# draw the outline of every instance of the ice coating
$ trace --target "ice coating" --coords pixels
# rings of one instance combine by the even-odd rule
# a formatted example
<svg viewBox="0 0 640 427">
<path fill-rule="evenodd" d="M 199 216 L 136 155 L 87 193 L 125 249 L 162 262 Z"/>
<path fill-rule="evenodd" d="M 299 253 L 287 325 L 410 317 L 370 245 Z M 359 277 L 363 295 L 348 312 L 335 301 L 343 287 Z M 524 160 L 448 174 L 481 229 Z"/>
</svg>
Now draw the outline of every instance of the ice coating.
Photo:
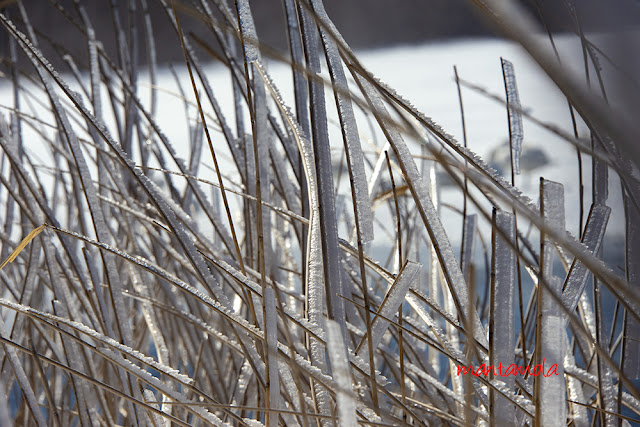
<svg viewBox="0 0 640 427">
<path fill-rule="evenodd" d="M 42 195 L 37 189 L 39 183 L 34 182 L 33 178 L 20 162 L 18 150 L 18 145 L 14 134 L 9 134 L 9 127 L 1 113 L 0 116 L 0 145 L 10 161 L 13 168 L 19 171 L 26 189 L 25 196 L 29 208 L 39 222 L 44 223 L 46 219 L 50 224 L 60 225 L 47 202 Z M 75 252 L 71 248 L 71 244 L 65 236 L 60 236 L 61 243 L 72 264 L 78 273 L 83 283 L 91 283 L 91 280 L 82 266 Z M 75 317 L 79 317 L 79 313 L 77 307 L 70 295 L 69 288 L 58 286 L 58 282 L 54 279 L 52 283 L 56 297 L 62 299 L 70 311 Z M 46 255 L 52 259 L 56 257 L 52 245 L 43 245 Z"/>
<path fill-rule="evenodd" d="M 626 316 L 625 334 L 628 338 L 625 341 L 625 348 L 623 371 L 629 378 L 636 379 L 640 378 L 640 323 L 634 316 Z M 636 220 L 631 216 L 627 215 L 626 225 L 627 243 L 626 251 L 627 269 L 627 275 L 629 282 L 629 286 L 637 291 L 640 287 L 640 267 L 637 261 L 640 256 L 640 226 Z M 625 208 L 629 211 L 635 208 L 630 197 L 625 197 Z"/>
<path fill-rule="evenodd" d="M 295 96 L 295 108 L 298 121 L 305 135 L 309 136 L 311 134 L 310 129 L 310 123 L 308 107 L 308 87 L 304 72 L 296 67 L 292 67 Z M 298 21 L 298 17 L 295 0 L 284 0 L 284 5 L 288 26 L 288 37 L 293 64 L 303 64 L 305 61 L 304 54 Z"/>
<path fill-rule="evenodd" d="M 29 307 L 0 298 L 0 305 L 7 307 L 25 314 L 32 314 L 41 318 L 64 324 L 84 334 L 109 346 L 133 357 L 161 372 L 187 385 L 194 381 L 191 378 L 170 367 L 161 364 L 157 362 L 152 358 L 143 354 L 138 351 L 120 343 L 112 338 L 104 335 L 90 328 L 82 323 L 39 311 Z"/>
<path fill-rule="evenodd" d="M 202 256 L 198 253 L 182 225 L 178 222 L 174 212 L 150 181 L 139 169 L 135 167 L 130 159 L 117 142 L 112 139 L 103 125 L 88 111 L 77 97 L 68 87 L 51 66 L 27 40 L 6 19 L 2 19 L 4 25 L 11 29 L 24 44 L 24 49 L 34 62 L 38 62 L 44 66 L 56 82 L 67 95 L 78 109 L 95 128 L 98 133 L 114 152 L 127 169 L 128 168 L 156 205 L 161 213 L 167 221 L 185 252 L 189 260 L 202 279 L 214 293 L 216 297 L 225 307 L 230 307 L 229 302 L 205 264 Z M 249 337 L 242 330 L 237 333 L 245 343 L 245 347 L 249 352 L 249 356 L 255 359 L 255 365 L 263 368 L 256 373 L 264 378 L 264 366 L 260 361 L 253 343 L 248 341 Z M 223 311 L 228 312 L 225 308 Z"/>
<path fill-rule="evenodd" d="M 32 212 L 39 218 L 39 222 L 44 223 L 44 215 L 50 223 L 58 224 L 58 223 L 51 209 L 43 199 L 41 193 L 35 190 L 36 184 L 32 182 L 28 173 L 22 169 L 22 165 L 15 157 L 16 145 L 13 136 L 8 135 L 7 130 L 3 128 L 3 133 L 0 137 L 0 145 L 2 145 L 12 161 L 13 167 L 20 170 L 25 183 L 29 189 L 26 193 L 26 198 Z M 53 287 L 56 297 L 61 299 L 64 303 L 64 307 L 76 318 L 84 318 L 79 313 L 79 303 L 71 296 L 71 290 L 65 286 L 60 286 L 58 275 L 54 273 L 51 277 Z M 59 236 L 62 244 L 72 264 L 87 286 L 91 281 L 82 267 L 66 236 Z M 47 259 L 52 260 L 57 259 L 60 265 L 65 265 L 54 246 L 50 244 L 50 240 L 45 232 L 43 248 Z M 63 338 L 65 343 L 72 353 L 69 358 L 76 358 L 76 344 Z M 91 406 L 90 411 L 94 410 L 94 394 L 84 393 Z M 86 411 L 81 411 L 80 418 L 88 423 Z M 84 407 L 86 399 L 81 399 L 78 403 Z M 79 389 L 85 389 L 87 384 L 78 384 Z M 123 381 L 125 377 L 120 369 L 118 373 Z M 51 267 L 54 271 L 58 271 L 55 262 Z M 81 300 L 86 303 L 86 298 L 80 292 Z M 104 309 L 107 319 L 109 316 L 109 309 Z M 64 356 L 58 353 L 59 360 L 64 360 Z M 108 329 L 111 335 L 116 336 L 112 329 Z M 0 115 L 0 123 L 4 123 L 3 117 Z M 94 285 L 100 282 L 92 278 Z M 130 403 L 128 408 L 133 409 Z"/>
<path fill-rule="evenodd" d="M 321 71 L 320 52 L 315 49 L 318 39 L 317 24 L 309 11 L 301 12 L 301 24 L 304 45 L 307 52 L 314 52 L 306 55 L 308 70 L 311 74 L 309 86 L 309 98 L 311 118 L 311 140 L 313 148 L 317 181 L 317 194 L 319 202 L 320 237 L 322 246 L 324 284 L 326 289 L 326 303 L 330 318 L 339 322 L 344 330 L 344 301 L 337 295 L 342 295 L 342 277 L 338 254 L 338 237 L 332 164 L 324 88 L 324 84 L 312 77 L 319 76 Z"/>
<path fill-rule="evenodd" d="M 522 151 L 523 133 L 523 128 L 521 108 L 513 64 L 509 61 L 501 58 L 502 67 L 504 79 L 507 102 L 512 159 L 513 170 L 515 174 L 520 174 L 520 156 Z"/>
<path fill-rule="evenodd" d="M 99 84 L 100 80 L 100 76 L 96 38 L 94 29 L 91 24 L 85 8 L 82 4 L 78 4 L 78 11 L 84 24 L 87 29 L 89 60 L 91 91 L 91 99 L 94 110 L 94 115 L 98 120 L 102 120 L 102 103 Z"/>
<path fill-rule="evenodd" d="M 567 345 L 565 341 L 566 337 L 563 320 L 557 303 L 550 298 L 544 298 L 542 302 L 542 318 L 540 324 L 541 332 L 540 357 L 538 363 L 543 363 L 543 369 L 548 371 L 534 378 L 537 383 L 536 413 L 544 426 L 566 426 L 566 387 L 563 368 L 565 351 Z M 558 278 L 553 277 L 550 284 L 553 289 L 558 289 L 563 284 Z M 553 365 L 557 365 L 557 375 L 544 376 Z"/>
<path fill-rule="evenodd" d="M 278 351 L 277 346 L 278 340 L 277 319 L 276 302 L 273 288 L 268 287 L 265 289 L 264 302 L 265 311 L 266 315 L 265 329 L 268 357 L 268 372 L 269 396 L 269 401 L 270 409 L 279 409 L 282 407 L 280 393 L 280 385 L 278 365 Z M 278 421 L 278 413 L 274 411 L 269 413 L 269 425 L 277 425 Z"/>
<path fill-rule="evenodd" d="M 582 238 L 582 242 L 588 250 L 594 253 L 598 253 L 602 244 L 611 209 L 608 207 L 600 205 L 593 205 L 590 211 Z M 563 286 L 562 301 L 564 306 L 571 312 L 575 310 L 578 304 L 580 298 L 588 282 L 591 273 L 583 263 L 576 259 L 572 265 Z"/>
<path fill-rule="evenodd" d="M 311 216 L 306 250 L 308 263 L 307 276 L 305 280 L 308 305 L 308 317 L 310 322 L 322 327 L 324 314 L 324 300 L 323 269 L 322 246 L 320 234 L 320 216 L 314 151 L 308 139 L 304 137 L 289 109 L 279 96 L 278 92 L 273 83 L 263 71 L 261 65 L 257 63 L 256 69 L 282 112 L 295 139 L 302 157 L 306 180 L 308 185 L 308 193 Z M 325 355 L 324 346 L 316 340 L 311 339 L 311 354 L 314 365 L 319 366 L 322 372 L 326 371 Z M 329 409 L 329 398 L 323 388 L 317 387 L 317 399 L 322 410 L 328 413 Z"/>
<path fill-rule="evenodd" d="M 578 379 L 571 375 L 567 375 L 567 398 L 578 403 L 576 404 L 571 404 L 571 416 L 576 427 L 587 427 L 590 425 L 588 419 L 586 407 L 579 404 L 586 404 L 586 401 L 583 390 L 582 385 Z M 565 340 L 567 347 L 565 351 L 565 358 L 563 362 L 563 366 L 571 365 L 575 365 L 575 359 L 571 350 L 569 347 L 569 341 L 567 336 Z"/>
<path fill-rule="evenodd" d="M 514 310 L 515 287 L 517 282 L 516 269 L 516 255 L 514 251 L 516 240 L 516 223 L 514 214 L 499 210 L 494 210 L 493 218 L 494 228 L 492 235 L 492 274 L 491 299 L 489 353 L 491 366 L 497 366 L 501 364 L 507 367 L 515 362 L 514 350 L 515 341 Z M 495 423 L 513 423 L 515 419 L 514 406 L 498 393 L 491 391 L 490 397 L 492 414 Z M 515 377 L 509 375 L 505 380 L 505 386 L 509 391 L 513 390 L 515 383 Z"/>
<path fill-rule="evenodd" d="M 144 399 L 150 407 L 156 410 L 160 409 L 159 405 L 155 403 L 150 403 L 156 400 L 155 396 L 150 389 L 143 389 L 143 395 Z M 170 427 L 170 423 L 169 420 L 165 420 L 162 416 L 154 412 L 152 415 L 153 423 L 158 426 Z"/>
<path fill-rule="evenodd" d="M 401 96 L 393 89 L 381 81 L 370 74 L 376 84 L 381 86 L 389 95 L 412 115 L 418 119 L 420 123 L 433 133 L 436 137 L 452 149 L 471 165 L 487 177 L 510 199 L 533 211 L 537 211 L 536 203 L 526 196 L 518 189 L 506 181 L 504 177 L 491 167 L 478 155 L 468 148 L 460 144 L 453 136 L 448 133 L 432 119 L 428 117 L 418 110 L 408 101 Z"/>
<path fill-rule="evenodd" d="M 469 277 L 472 260 L 474 246 L 477 227 L 477 221 L 478 217 L 477 214 L 471 214 L 466 217 L 464 221 L 464 239 L 462 243 L 464 249 L 461 252 L 461 269 L 466 280 Z"/>
<path fill-rule="evenodd" d="M 562 293 L 562 280 L 554 276 L 552 269 L 554 249 L 554 242 L 548 235 L 543 233 L 541 245 L 540 267 L 541 275 L 538 287 L 538 303 L 537 332 L 536 339 L 539 343 L 539 353 L 536 359 L 536 363 L 548 366 L 556 365 L 558 369 L 558 375 L 540 375 L 535 378 L 535 392 L 536 416 L 546 426 L 564 426 L 566 421 L 566 388 L 563 369 L 566 333 L 561 309 L 556 300 Z M 540 210 L 545 222 L 549 227 L 564 230 L 565 217 L 564 204 L 564 188 L 562 184 L 547 180 L 541 179 L 540 190 L 541 203 Z"/>
<path fill-rule="evenodd" d="M 155 134 L 161 142 L 183 174 L 188 174 L 189 170 L 184 163 L 184 162 L 177 154 L 171 143 L 149 112 L 142 105 L 142 103 L 135 92 L 135 88 L 131 87 L 127 80 L 118 69 L 113 71 L 120 80 L 131 101 L 138 107 L 138 111 L 147 121 Z M 190 180 L 187 183 L 200 203 L 206 207 L 204 211 L 215 228 L 217 233 L 223 241 L 231 253 L 232 239 L 227 229 L 223 227 L 218 226 L 219 211 L 216 205 L 210 204 L 206 197 L 198 185 Z M 208 95 L 211 90 L 199 69 L 197 61 L 193 64 L 198 71 L 205 89 L 209 88 Z M 189 53 L 188 46 L 188 41 L 185 40 L 185 46 Z M 96 127 L 101 123 L 99 119 L 97 124 L 91 123 Z M 215 105 L 215 98 L 211 98 L 211 102 Z M 165 201 L 171 202 L 171 198 L 165 198 Z M 229 144 L 233 154 L 233 144 Z M 91 117 L 87 119 L 91 122 Z"/>
<path fill-rule="evenodd" d="M 606 205 L 609 194 L 608 187 L 609 189 L 609 172 L 607 163 L 595 157 L 592 160 L 593 177 L 592 175 L 592 196 L 594 204 Z M 604 144 L 604 140 L 601 144 L 600 138 L 599 140 L 593 133 L 591 137 L 592 141 L 592 146 L 598 147 Z"/>
<path fill-rule="evenodd" d="M 280 373 L 280 377 L 286 391 L 288 393 L 292 396 L 298 395 L 298 387 L 295 380 L 293 378 L 290 367 L 286 362 L 280 360 L 278 364 Z M 296 411 L 301 411 L 302 405 L 307 405 L 312 408 L 313 402 L 305 393 L 301 393 L 302 395 L 301 399 L 296 398 L 292 399 L 293 407 Z M 293 416 L 289 419 L 287 415 L 283 414 L 284 415 L 288 425 L 298 425 Z"/>
<path fill-rule="evenodd" d="M 434 299 L 427 295 L 417 290 L 412 288 L 411 292 L 427 302 L 431 308 L 437 312 L 439 316 L 443 317 L 447 322 L 456 328 L 462 327 L 459 321 L 455 318 L 437 303 Z"/>
<path fill-rule="evenodd" d="M 386 168 L 386 158 L 385 153 L 389 151 L 391 147 L 390 143 L 386 142 L 379 154 L 371 174 L 368 186 L 369 197 L 372 198 L 375 196 L 374 192 L 379 184 L 381 177 L 384 172 Z"/>
<path fill-rule="evenodd" d="M 332 375 L 336 383 L 337 389 L 336 400 L 338 408 L 338 418 L 340 426 L 354 427 L 357 426 L 356 411 L 356 405 L 352 385 L 351 375 L 349 367 L 349 362 L 340 327 L 335 321 L 328 320 L 326 326 L 328 338 L 327 344 L 330 363 L 331 363 Z"/>
<path fill-rule="evenodd" d="M 264 81 L 256 76 L 257 65 L 261 60 L 258 37 L 248 1 L 241 0 L 236 3 L 246 62 L 251 75 L 246 76 L 250 84 L 252 93 L 250 99 L 254 104 L 248 107 L 253 110 L 254 118 L 251 122 L 252 126 L 253 140 L 248 145 L 247 158 L 253 157 L 253 161 L 256 175 L 254 183 L 248 181 L 250 194 L 256 195 L 259 200 L 269 201 L 269 185 L 271 173 L 269 165 L 269 148 L 272 143 L 272 133 L 269 128 L 267 99 Z M 264 258 L 265 275 L 270 275 L 273 259 L 273 253 L 271 243 L 271 221 L 269 213 L 260 206 L 256 206 L 256 215 L 261 212 L 262 222 L 255 225 L 262 225 L 262 230 L 258 230 L 258 244 L 255 244 L 257 257 L 259 252 Z M 258 74 L 266 74 L 264 67 Z M 262 239 L 262 243 L 258 252 L 258 245 Z M 256 194 L 259 186 L 260 195 Z"/>
<path fill-rule="evenodd" d="M 373 217 L 364 167 L 364 160 L 356 121 L 348 85 L 338 48 L 331 34 L 327 33 L 324 26 L 320 25 L 319 30 L 326 55 L 333 86 L 348 162 L 350 169 L 351 185 L 354 198 L 355 212 L 359 227 L 361 243 L 366 243 L 372 240 L 374 236 L 373 227 Z M 311 4 L 321 22 L 328 26 L 330 22 L 322 2 L 318 0 L 312 0 Z"/>
<path fill-rule="evenodd" d="M 541 179 L 541 209 L 541 214 L 547 227 L 558 230 L 565 230 L 564 188 L 562 184 L 544 179 Z M 549 280 L 552 275 L 553 254 L 555 253 L 553 240 L 548 234 L 544 234 L 544 250 L 541 256 L 541 263 L 542 275 L 544 279 Z"/>
<path fill-rule="evenodd" d="M 120 352 L 129 356 L 169 376 L 175 380 L 187 385 L 191 384 L 194 380 L 174 369 L 160 364 L 150 357 L 146 356 L 135 350 L 121 344 L 111 338 L 106 337 L 78 322 L 72 321 L 27 307 L 0 298 L 0 305 L 2 305 L 27 314 L 32 314 L 42 318 L 64 324 L 97 340 Z M 96 350 L 112 359 L 122 366 L 126 366 L 128 370 L 135 371 L 137 375 L 143 378 L 159 390 L 174 400 L 184 401 L 184 398 L 178 398 L 174 391 L 149 373 L 121 357 L 111 350 L 96 348 Z M 219 419 L 198 406 L 194 411 L 204 416 L 215 425 L 226 425 L 221 423 Z"/>
<path fill-rule="evenodd" d="M 3 24 L 10 29 L 19 39 L 23 43 L 25 52 L 29 55 L 34 64 L 40 64 L 44 67 L 81 113 L 90 121 L 102 138 L 106 142 L 126 168 L 130 170 L 141 185 L 156 205 L 169 224 L 195 268 L 205 281 L 213 284 L 215 281 L 207 269 L 201 256 L 197 253 L 184 228 L 178 221 L 174 213 L 167 205 L 163 197 L 151 185 L 151 181 L 136 167 L 127 154 L 122 149 L 119 143 L 112 139 L 106 127 L 93 116 L 86 108 L 76 95 L 61 78 L 44 57 L 39 52 L 4 16 L 0 15 Z M 219 294 L 223 301 L 226 302 L 226 297 Z"/>
</svg>

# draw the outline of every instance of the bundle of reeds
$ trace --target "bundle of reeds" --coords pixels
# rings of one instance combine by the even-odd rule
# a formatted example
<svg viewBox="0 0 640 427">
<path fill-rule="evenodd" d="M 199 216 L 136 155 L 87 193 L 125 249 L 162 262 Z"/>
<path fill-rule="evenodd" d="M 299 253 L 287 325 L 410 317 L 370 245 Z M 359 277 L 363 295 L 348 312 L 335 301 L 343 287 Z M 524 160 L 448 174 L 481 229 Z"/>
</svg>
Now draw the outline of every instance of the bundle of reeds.
<svg viewBox="0 0 640 427">
<path fill-rule="evenodd" d="M 541 179 L 539 201 L 523 196 L 514 185 L 522 149 L 523 119 L 513 66 L 503 60 L 511 165 L 505 178 L 361 65 L 326 13 L 321 0 L 282 0 L 290 52 L 283 56 L 259 42 L 248 0 L 110 1 L 117 51 L 112 56 L 102 47 L 82 0 L 69 8 L 50 0 L 51 13 L 62 13 L 86 45 L 87 57 L 76 58 L 56 43 L 56 34 L 43 34 L 29 24 L 29 11 L 18 1 L 0 16 L 11 54 L 3 60 L 13 96 L 0 120 L 0 244 L 0 424 L 24 425 L 418 425 L 625 425 L 639 418 L 640 247 L 637 125 L 607 103 L 605 83 L 599 96 L 562 65 L 532 19 L 513 2 L 485 0 L 479 8 L 496 28 L 522 45 L 562 91 L 575 120 L 589 126 L 587 135 L 550 128 L 576 148 L 581 173 L 575 180 L 593 179 L 593 195 L 582 195 L 580 206 L 564 206 L 563 184 Z M 160 89 L 154 39 L 156 31 L 172 31 L 184 57 L 185 72 L 174 72 L 184 115 L 174 114 L 184 132 L 178 140 L 162 132 L 174 124 L 157 121 Z M 603 245 L 611 209 L 625 210 L 625 259 L 622 271 L 603 262 Z M 445 230 L 441 216 L 453 212 L 439 203 L 435 171 L 445 171 L 462 197 L 460 230 Z M 284 101 L 265 64 L 266 58 L 288 62 L 294 94 L 291 106 Z M 233 104 L 225 107 L 216 99 L 220 81 L 212 82 L 203 63 L 212 59 L 227 69 Z M 607 56 L 582 32 L 574 15 L 588 64 L 597 81 Z M 607 207 L 608 175 L 621 181 L 623 201 Z M 580 209 L 580 236 L 565 231 L 565 209 Z M 210 41 L 183 31 L 182 22 L 195 19 L 209 29 Z M 149 8 L 163 8 L 167 19 L 160 29 L 149 18 Z M 60 55 L 51 61 L 65 69 L 56 70 L 40 53 L 43 43 Z M 27 58 L 32 68 L 18 67 L 18 56 Z M 489 224 L 490 235 L 481 235 L 481 224 Z M 472 248 L 482 238 L 485 250 Z"/>
</svg>

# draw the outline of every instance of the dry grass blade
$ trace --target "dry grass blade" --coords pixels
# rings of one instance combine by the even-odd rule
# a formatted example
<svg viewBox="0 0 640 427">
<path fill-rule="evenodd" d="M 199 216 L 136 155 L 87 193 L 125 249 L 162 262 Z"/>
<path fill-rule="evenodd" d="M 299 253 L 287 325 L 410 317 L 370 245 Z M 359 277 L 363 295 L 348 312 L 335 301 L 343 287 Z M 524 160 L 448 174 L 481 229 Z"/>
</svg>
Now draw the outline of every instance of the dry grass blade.
<svg viewBox="0 0 640 427">
<path fill-rule="evenodd" d="M 45 225 L 41 225 L 30 232 L 20 243 L 8 257 L 0 265 L 0 271 L 9 263 L 13 262 L 19 255 L 22 251 L 36 236 L 42 232 L 46 226 Z"/>
<path fill-rule="evenodd" d="M 245 425 L 249 426 L 412 425 L 611 425 L 637 422 L 640 408 L 638 253 L 639 181 L 633 167 L 638 150 L 629 145 L 631 124 L 617 121 L 606 83 L 607 72 L 624 73 L 608 52 L 582 31 L 579 15 L 568 2 L 588 69 L 593 66 L 603 98 L 593 96 L 578 79 L 550 59 L 549 50 L 517 26 L 532 27 L 519 8 L 496 0 L 480 8 L 496 26 L 523 44 L 570 101 L 572 121 L 568 129 L 546 122 L 525 108 L 526 66 L 502 60 L 505 99 L 481 88 L 483 76 L 454 74 L 462 125 L 462 143 L 365 68 L 331 20 L 322 0 L 284 0 L 281 11 L 290 54 L 267 46 L 253 15 L 258 6 L 247 0 L 106 1 L 115 46 L 105 43 L 88 2 L 76 1 L 68 10 L 62 1 L 50 0 L 41 6 L 64 18 L 88 55 L 78 55 L 30 24 L 28 3 L 4 1 L 0 21 L 9 44 L 0 79 L 0 94 L 9 90 L 0 121 L 0 410 L 3 422 L 18 425 Z M 539 203 L 517 188 L 535 175 L 525 166 L 530 122 L 579 152 L 577 183 L 542 180 Z M 469 148 L 485 151 L 473 134 L 473 97 L 461 98 L 468 88 L 499 101 L 505 109 L 494 135 L 509 142 L 511 177 L 502 176 Z M 185 67 L 158 64 L 156 49 L 176 49 Z M 592 177 L 592 201 L 581 190 L 579 206 L 563 199 Z M 158 46 L 158 33 L 166 31 L 175 36 L 174 44 Z M 621 203 L 611 184 L 620 181 Z M 581 164 L 592 158 L 591 176 Z M 566 232 L 579 224 L 578 239 Z M 32 68 L 21 70 L 20 54 Z M 511 23 L 493 14 L 507 12 Z M 592 140 L 581 138 L 587 127 Z"/>
</svg>

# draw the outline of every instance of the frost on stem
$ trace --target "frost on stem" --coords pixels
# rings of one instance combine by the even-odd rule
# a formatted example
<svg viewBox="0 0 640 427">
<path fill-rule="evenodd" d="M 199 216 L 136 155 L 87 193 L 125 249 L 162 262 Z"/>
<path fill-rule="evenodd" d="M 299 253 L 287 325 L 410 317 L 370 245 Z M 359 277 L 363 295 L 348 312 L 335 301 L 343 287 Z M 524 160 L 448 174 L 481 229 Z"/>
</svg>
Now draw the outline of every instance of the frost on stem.
<svg viewBox="0 0 640 427">
<path fill-rule="evenodd" d="M 563 304 L 571 314 L 575 310 L 589 280 L 592 275 L 590 270 L 579 260 L 575 259 L 572 264 L 563 286 L 562 299 Z M 598 205 L 592 205 L 581 241 L 591 253 L 598 253 L 602 244 L 611 209 L 609 207 Z"/>
<path fill-rule="evenodd" d="M 540 277 L 538 285 L 538 319 L 536 327 L 537 361 L 546 360 L 550 364 L 558 364 L 558 376 L 540 377 L 535 377 L 535 390 L 536 416 L 544 426 L 564 426 L 566 422 L 566 388 L 563 367 L 566 335 L 562 313 L 559 305 L 556 299 L 561 297 L 563 281 L 553 275 L 554 243 L 543 231 L 541 238 Z M 540 189 L 541 213 L 547 226 L 553 229 L 565 230 L 564 188 L 561 184 L 551 181 L 541 179 Z"/>
<path fill-rule="evenodd" d="M 514 250 L 516 241 L 516 224 L 514 215 L 504 211 L 494 210 L 493 216 L 492 251 L 492 268 L 491 305 L 489 331 L 490 335 L 489 348 L 490 364 L 494 366 L 500 364 L 508 366 L 514 363 L 515 328 L 514 323 L 514 309 L 515 287 L 517 282 L 516 271 L 516 254 Z M 491 414 L 497 423 L 514 423 L 515 415 L 513 404 L 498 393 L 492 390 L 490 394 L 491 404 Z M 516 378 L 508 376 L 505 381 L 508 390 L 513 390 Z"/>
<path fill-rule="evenodd" d="M 329 320 L 326 326 L 328 338 L 327 346 L 332 370 L 332 375 L 336 383 L 337 392 L 336 395 L 336 400 L 338 408 L 338 415 L 339 425 L 344 426 L 353 427 L 357 426 L 356 413 L 356 405 L 349 366 L 349 361 L 341 332 L 340 327 L 336 322 Z"/>
<path fill-rule="evenodd" d="M 373 219 L 364 166 L 364 157 L 361 146 L 359 134 L 347 81 L 338 48 L 333 38 L 335 34 L 329 34 L 324 26 L 320 26 L 320 33 L 325 52 L 330 73 L 346 151 L 349 168 L 350 180 L 354 197 L 355 213 L 359 227 L 360 238 L 363 244 L 372 240 L 374 236 L 373 225 Z M 319 18 L 325 25 L 329 26 L 330 22 L 321 0 L 312 0 L 312 5 Z"/>
<path fill-rule="evenodd" d="M 511 153 L 513 170 L 515 174 L 520 174 L 520 156 L 522 151 L 523 133 L 523 127 L 520 101 L 513 64 L 509 61 L 502 58 L 501 59 L 505 87 L 507 102 L 507 106 L 509 125 Z"/>
</svg>

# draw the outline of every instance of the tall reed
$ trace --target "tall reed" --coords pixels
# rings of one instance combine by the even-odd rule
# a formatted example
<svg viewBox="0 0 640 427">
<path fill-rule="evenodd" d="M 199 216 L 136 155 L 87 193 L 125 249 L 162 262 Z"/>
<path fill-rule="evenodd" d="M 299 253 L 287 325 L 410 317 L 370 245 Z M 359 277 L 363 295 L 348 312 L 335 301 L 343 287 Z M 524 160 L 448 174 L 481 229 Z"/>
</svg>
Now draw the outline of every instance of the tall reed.
<svg viewBox="0 0 640 427">
<path fill-rule="evenodd" d="M 580 167 L 590 159 L 594 194 L 581 196 L 581 206 L 565 206 L 563 183 L 541 179 L 539 201 L 524 196 L 513 184 L 520 165 L 523 120 L 533 120 L 520 104 L 514 68 L 502 60 L 511 157 L 510 177 L 501 176 L 470 150 L 365 68 L 332 23 L 321 0 L 282 0 L 289 50 L 286 56 L 260 43 L 248 0 L 145 0 L 110 3 L 117 52 L 110 56 L 98 39 L 84 1 L 67 10 L 56 0 L 50 0 L 51 13 L 63 13 L 86 46 L 87 57 L 77 58 L 29 23 L 29 11 L 18 1 L 0 16 L 11 54 L 3 60 L 13 97 L 0 119 L 0 260 L 0 421 L 16 425 L 442 425 L 627 425 L 640 419 L 640 323 L 640 247 L 637 125 L 606 102 L 606 84 L 598 96 L 554 56 L 551 41 L 539 37 L 537 25 L 515 2 L 485 0 L 477 9 L 500 31 L 521 44 L 562 91 L 575 120 L 587 124 L 590 134 L 552 129 L 576 147 Z M 184 57 L 185 72 L 174 71 L 185 115 L 174 114 L 186 132 L 177 140 L 162 132 L 175 124 L 158 122 L 159 96 L 156 32 L 171 30 Z M 624 272 L 603 262 L 603 244 L 611 211 L 624 209 L 626 223 Z M 438 198 L 436 171 L 446 171 L 462 198 L 460 230 L 445 229 L 442 216 L 451 214 Z M 220 104 L 205 63 L 213 59 L 228 70 L 233 105 Z M 290 64 L 294 97 L 288 106 L 265 65 L 273 59 Z M 604 53 L 582 32 L 576 15 L 576 31 L 599 79 Z M 618 176 L 623 189 L 623 204 L 607 201 L 608 176 Z M 565 211 L 580 209 L 580 236 L 566 232 Z M 194 20 L 208 28 L 210 40 L 182 30 L 185 22 Z M 149 8 L 163 8 L 167 19 L 159 27 L 150 19 Z M 45 43 L 58 53 L 56 69 L 40 52 Z M 20 55 L 33 66 L 24 70 L 18 65 Z M 482 224 L 488 224 L 491 235 L 482 236 Z M 473 249 L 481 239 L 487 243 L 482 251 Z"/>
</svg>

